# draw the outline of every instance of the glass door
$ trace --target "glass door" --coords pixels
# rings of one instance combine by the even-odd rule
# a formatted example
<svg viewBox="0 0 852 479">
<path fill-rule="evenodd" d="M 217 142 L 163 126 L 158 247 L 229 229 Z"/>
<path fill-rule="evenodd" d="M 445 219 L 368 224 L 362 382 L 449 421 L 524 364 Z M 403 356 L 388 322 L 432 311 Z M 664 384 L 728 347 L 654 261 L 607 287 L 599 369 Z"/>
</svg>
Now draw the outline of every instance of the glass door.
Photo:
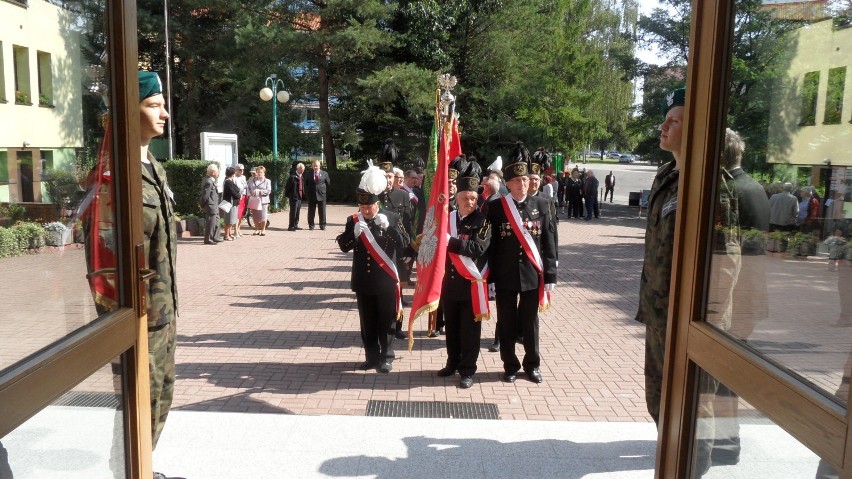
<svg viewBox="0 0 852 479">
<path fill-rule="evenodd" d="M 0 367 L 0 477 L 69 477 L 151 477 L 150 454 L 151 449 L 146 326 L 143 314 L 144 288 L 136 261 L 141 254 L 141 175 L 139 157 L 138 97 L 135 2 L 121 0 L 66 2 L 0 2 L 0 44 L 4 51 L 0 58 L 16 58 L 16 65 L 28 68 L 17 76 L 36 92 L 40 81 L 52 84 L 50 99 L 0 103 L 2 146 L 24 144 L 30 159 L 18 168 L 9 168 L 9 183 L 27 182 L 36 190 L 27 204 L 11 199 L 5 223 L 0 223 Z M 37 181 L 33 179 L 32 151 L 50 149 L 53 159 Z M 50 64 L 44 68 L 42 58 L 50 58 Z"/>
<path fill-rule="evenodd" d="M 684 140 L 685 167 L 681 173 L 674 271 L 657 477 L 852 478 L 852 439 L 848 410 L 852 343 L 852 219 L 847 179 L 852 163 L 852 83 L 845 70 L 852 67 L 852 8 L 845 2 L 693 1 Z"/>
</svg>

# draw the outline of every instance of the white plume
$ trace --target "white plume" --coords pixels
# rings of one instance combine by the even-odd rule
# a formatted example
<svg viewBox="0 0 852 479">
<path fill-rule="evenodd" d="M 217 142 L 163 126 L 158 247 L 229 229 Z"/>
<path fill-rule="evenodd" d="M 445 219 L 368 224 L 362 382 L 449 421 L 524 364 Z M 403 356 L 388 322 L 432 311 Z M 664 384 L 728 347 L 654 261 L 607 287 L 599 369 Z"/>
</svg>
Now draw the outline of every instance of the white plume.
<svg viewBox="0 0 852 479">
<path fill-rule="evenodd" d="M 362 176 L 358 188 L 377 195 L 383 192 L 387 189 L 387 177 L 384 171 L 375 166 L 369 166 L 366 170 L 362 172 Z"/>
<path fill-rule="evenodd" d="M 501 156 L 497 156 L 496 160 L 489 165 L 487 169 L 489 171 L 498 171 L 502 169 L 502 158 Z"/>
</svg>

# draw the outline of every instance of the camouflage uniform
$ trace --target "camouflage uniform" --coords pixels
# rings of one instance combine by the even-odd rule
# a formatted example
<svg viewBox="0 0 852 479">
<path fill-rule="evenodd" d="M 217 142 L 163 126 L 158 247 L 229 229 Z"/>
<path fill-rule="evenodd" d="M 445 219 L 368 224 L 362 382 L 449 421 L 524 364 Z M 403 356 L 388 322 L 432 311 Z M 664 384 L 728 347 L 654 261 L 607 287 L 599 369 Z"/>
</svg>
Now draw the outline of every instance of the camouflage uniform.
<svg viewBox="0 0 852 479">
<path fill-rule="evenodd" d="M 640 283 L 639 304 L 636 320 L 646 325 L 645 387 L 648 410 L 655 422 L 659 423 L 659 418 L 662 382 L 662 374 L 669 302 L 670 283 L 673 257 L 675 214 L 677 209 L 679 172 L 674 161 L 662 166 L 655 178 L 649 195 L 644 260 Z"/>
<path fill-rule="evenodd" d="M 175 357 L 177 302 L 176 271 L 176 235 L 174 224 L 173 194 L 167 183 L 165 169 L 148 153 L 154 175 L 143 163 L 142 172 L 142 189 L 144 236 L 144 249 L 147 260 L 147 267 L 157 272 L 157 276 L 148 282 L 147 299 L 147 319 L 149 350 L 149 361 L 153 447 L 157 444 L 172 402 L 175 377 Z"/>
</svg>

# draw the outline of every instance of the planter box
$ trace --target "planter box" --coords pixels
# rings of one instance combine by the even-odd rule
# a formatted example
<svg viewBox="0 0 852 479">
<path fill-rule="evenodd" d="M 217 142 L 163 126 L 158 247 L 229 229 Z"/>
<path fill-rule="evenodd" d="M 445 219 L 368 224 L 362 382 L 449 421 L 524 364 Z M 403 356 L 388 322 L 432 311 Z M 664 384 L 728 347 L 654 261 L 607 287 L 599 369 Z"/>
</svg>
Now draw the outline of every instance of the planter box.
<svg viewBox="0 0 852 479">
<path fill-rule="evenodd" d="M 175 220 L 175 229 L 177 237 L 188 237 L 192 236 L 192 232 L 188 229 L 187 220 Z"/>
<path fill-rule="evenodd" d="M 766 251 L 771 252 L 784 252 L 787 246 L 786 241 L 777 239 L 767 239 L 766 246 Z"/>
<path fill-rule="evenodd" d="M 72 239 L 73 232 L 70 230 L 63 231 L 45 231 L 45 244 L 48 246 L 63 246 L 66 244 L 70 244 L 70 240 Z M 67 239 L 68 243 L 65 243 Z"/>
</svg>

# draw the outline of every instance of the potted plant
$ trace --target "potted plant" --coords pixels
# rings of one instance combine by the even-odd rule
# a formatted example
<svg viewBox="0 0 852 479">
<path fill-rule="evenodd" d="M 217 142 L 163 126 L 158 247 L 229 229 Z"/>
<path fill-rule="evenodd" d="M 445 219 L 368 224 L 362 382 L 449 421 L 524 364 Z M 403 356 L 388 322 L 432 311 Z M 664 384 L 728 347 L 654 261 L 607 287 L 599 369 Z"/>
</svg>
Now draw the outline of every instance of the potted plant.
<svg viewBox="0 0 852 479">
<path fill-rule="evenodd" d="M 815 255 L 816 253 L 816 242 L 813 236 L 807 233 L 797 233 L 789 238 L 787 248 L 788 254 L 793 255 L 803 256 L 803 257 Z"/>
<path fill-rule="evenodd" d="M 20 91 L 16 91 L 15 94 L 15 103 L 18 104 L 30 104 L 30 100 L 28 95 L 27 94 Z"/>
<path fill-rule="evenodd" d="M 47 95 L 41 94 L 39 96 L 39 106 L 53 106 L 53 104 L 51 100 Z"/>
<path fill-rule="evenodd" d="M 742 247 L 743 251 L 762 253 L 767 247 L 767 236 L 765 232 L 756 228 L 749 228 L 742 231 Z"/>
<path fill-rule="evenodd" d="M 787 232 L 781 231 L 774 231 L 766 234 L 766 250 L 770 252 L 784 252 L 788 246 L 786 241 L 788 236 Z"/>
<path fill-rule="evenodd" d="M 83 224 L 81 220 L 77 220 L 74 224 L 73 233 L 74 242 L 77 243 L 81 243 L 81 244 L 85 242 L 85 236 L 83 228 Z"/>
<path fill-rule="evenodd" d="M 57 221 L 45 224 L 44 226 L 45 234 L 45 243 L 49 246 L 64 246 L 65 237 L 67 229 L 63 223 Z"/>
</svg>

